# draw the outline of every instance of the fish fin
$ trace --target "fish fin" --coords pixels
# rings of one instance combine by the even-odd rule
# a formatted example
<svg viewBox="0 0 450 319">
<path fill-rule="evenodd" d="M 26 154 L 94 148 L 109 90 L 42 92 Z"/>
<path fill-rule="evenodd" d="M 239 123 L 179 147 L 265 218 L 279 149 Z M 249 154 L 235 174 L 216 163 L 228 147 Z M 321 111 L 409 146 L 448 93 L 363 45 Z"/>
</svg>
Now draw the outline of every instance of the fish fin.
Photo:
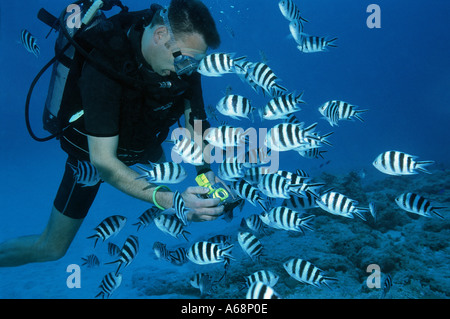
<svg viewBox="0 0 450 319">
<path fill-rule="evenodd" d="M 183 230 L 181 234 L 181 235 L 185 240 L 189 242 L 189 239 L 185 236 L 187 235 L 191 235 L 191 233 L 185 230 Z"/>
<path fill-rule="evenodd" d="M 435 215 L 439 218 L 443 220 L 446 219 L 435 210 L 436 208 L 430 211 L 430 212 Z"/>
<path fill-rule="evenodd" d="M 433 174 L 424 167 L 430 165 L 431 165 L 435 163 L 434 161 L 419 161 L 415 163 L 417 164 L 416 165 L 415 170 L 417 170 L 424 173 L 429 174 Z"/>
<path fill-rule="evenodd" d="M 236 260 L 236 258 L 231 255 L 231 251 L 234 245 L 232 245 L 234 244 L 230 245 L 222 249 L 221 248 L 221 253 L 222 257 L 227 258 L 234 260 Z"/>
</svg>

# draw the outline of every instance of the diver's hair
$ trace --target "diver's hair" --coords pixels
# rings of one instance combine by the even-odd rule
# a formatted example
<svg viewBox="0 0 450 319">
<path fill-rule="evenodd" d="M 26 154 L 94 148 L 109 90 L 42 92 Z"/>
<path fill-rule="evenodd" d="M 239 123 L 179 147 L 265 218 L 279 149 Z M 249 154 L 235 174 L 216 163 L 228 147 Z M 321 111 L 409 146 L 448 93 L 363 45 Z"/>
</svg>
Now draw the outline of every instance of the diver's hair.
<svg viewBox="0 0 450 319">
<path fill-rule="evenodd" d="M 218 48 L 221 42 L 219 34 L 214 20 L 208 8 L 200 0 L 172 0 L 169 7 L 169 12 L 168 14 L 171 27 L 175 36 L 182 36 L 185 34 L 198 33 L 202 35 L 208 47 L 214 49 Z M 155 14 L 151 24 L 153 25 L 164 24 L 163 20 L 159 14 Z"/>
</svg>

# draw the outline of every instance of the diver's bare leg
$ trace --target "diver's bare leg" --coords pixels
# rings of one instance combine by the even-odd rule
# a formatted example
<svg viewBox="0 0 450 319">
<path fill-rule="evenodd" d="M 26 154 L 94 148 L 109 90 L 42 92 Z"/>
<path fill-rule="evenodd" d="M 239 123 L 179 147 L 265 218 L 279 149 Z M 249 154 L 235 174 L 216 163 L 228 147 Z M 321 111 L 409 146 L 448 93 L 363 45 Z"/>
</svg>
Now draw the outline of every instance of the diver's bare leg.
<svg viewBox="0 0 450 319">
<path fill-rule="evenodd" d="M 6 241 L 0 244 L 0 267 L 12 267 L 34 262 L 43 262 L 56 260 L 64 256 L 71 243 L 82 223 L 83 219 L 73 219 L 62 214 L 53 206 L 48 223 L 42 234 L 38 235 L 25 236 Z"/>
</svg>

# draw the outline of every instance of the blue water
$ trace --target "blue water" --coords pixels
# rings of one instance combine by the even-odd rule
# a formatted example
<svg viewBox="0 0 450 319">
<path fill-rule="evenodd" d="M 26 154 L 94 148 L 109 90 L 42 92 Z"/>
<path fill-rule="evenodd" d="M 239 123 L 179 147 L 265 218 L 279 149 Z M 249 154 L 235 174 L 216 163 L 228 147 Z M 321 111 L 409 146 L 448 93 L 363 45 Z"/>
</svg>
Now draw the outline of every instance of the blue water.
<svg viewBox="0 0 450 319">
<path fill-rule="evenodd" d="M 280 273 L 280 261 L 296 251 L 314 260 L 317 266 L 341 278 L 335 292 L 301 284 L 284 274 L 279 284 L 285 298 L 378 298 L 379 291 L 365 288 L 365 266 L 377 262 L 376 258 L 357 264 L 353 258 L 357 254 L 379 256 L 387 244 L 396 252 L 390 261 L 398 266 L 388 268 L 395 273 L 391 298 L 448 298 L 450 291 L 448 262 L 450 257 L 448 221 L 412 217 L 394 206 L 384 193 L 423 190 L 428 196 L 444 205 L 449 205 L 450 128 L 448 122 L 450 115 L 450 40 L 448 16 L 450 3 L 444 0 L 424 1 L 354 1 L 308 0 L 296 1 L 309 23 L 305 23 L 305 33 L 338 38 L 337 47 L 323 53 L 303 54 L 297 50 L 294 40 L 289 36 L 288 21 L 281 15 L 276 1 L 205 0 L 217 23 L 223 44 L 217 51 L 246 57 L 252 61 L 260 61 L 263 57 L 290 91 L 304 92 L 305 103 L 297 116 L 308 125 L 317 122 L 320 133 L 335 132 L 330 138 L 333 147 L 325 146 L 325 159 L 309 160 L 292 153 L 281 153 L 280 168 L 287 170 L 304 169 L 319 180 L 334 175 L 340 183 L 349 172 L 365 170 L 367 176 L 359 188 L 382 207 L 379 218 L 386 218 L 382 227 L 357 220 L 342 220 L 316 209 L 318 229 L 302 238 L 292 237 L 278 231 L 267 245 L 274 245 L 267 257 L 263 267 L 276 267 Z M 0 147 L 2 212 L 0 216 L 0 241 L 19 236 L 42 232 L 63 172 L 65 157 L 57 142 L 37 143 L 28 136 L 24 121 L 24 102 L 31 81 L 44 64 L 53 57 L 54 34 L 45 39 L 49 29 L 35 18 L 41 6 L 56 15 L 64 8 L 64 1 L 2 1 L 0 5 L 0 96 L 2 115 L 0 119 Z M 136 229 L 130 225 L 148 206 L 124 195 L 104 184 L 90 212 L 66 256 L 57 262 L 0 269 L 0 298 L 92 298 L 97 292 L 102 276 L 115 268 L 106 266 L 95 269 L 82 268 L 82 285 L 80 289 L 68 289 L 66 283 L 68 264 L 81 264 L 81 258 L 93 252 L 93 243 L 85 239 L 103 218 L 119 213 L 129 218 L 129 224 L 115 241 L 119 244 Z M 161 233 L 153 226 L 140 232 L 141 251 L 139 257 L 125 270 L 123 284 L 113 296 L 119 298 L 199 298 L 198 291 L 189 286 L 189 278 L 197 271 L 220 271 L 221 267 L 202 268 L 190 264 L 179 268 L 155 259 L 151 248 L 154 241 L 159 240 L 173 246 L 185 244 Z M 416 155 L 423 160 L 434 160 L 433 175 L 391 179 L 376 170 L 371 164 L 378 154 L 393 149 Z M 263 107 L 269 99 L 257 94 L 232 74 L 218 78 L 203 78 L 205 105 L 215 105 L 230 86 L 234 93 L 249 97 L 255 107 Z M 316 109 L 325 102 L 334 99 L 347 101 L 369 111 L 363 114 L 364 122 L 340 122 L 340 126 L 331 128 Z M 193 242 L 215 233 L 227 232 L 234 235 L 242 217 L 259 212 L 248 203 L 231 224 L 222 220 L 189 226 Z M 40 123 L 49 77 L 47 73 L 37 86 L 32 99 L 31 121 L 38 135 L 45 135 Z M 41 52 L 39 59 L 27 52 L 19 42 L 21 31 L 24 27 L 37 37 Z M 239 250 L 229 286 L 247 274 L 244 266 L 260 270 Z M 375 2 L 381 7 L 381 29 L 369 29 L 366 23 L 368 5 Z M 335 249 L 338 242 L 349 240 L 349 250 L 327 250 L 319 247 L 328 235 Z M 216 297 L 243 298 L 245 294 L 222 284 Z M 231 124 L 259 128 L 270 128 L 271 123 L 229 120 Z M 150 3 L 143 1 L 124 1 L 133 11 L 145 8 Z M 368 235 L 377 238 L 371 251 L 354 243 L 364 242 Z M 180 190 L 194 184 L 194 169 L 188 166 L 189 178 L 179 186 Z M 434 262 L 412 263 L 419 256 L 429 256 Z M 403 218 L 401 222 L 390 222 L 392 209 Z M 103 261 L 111 260 L 104 252 L 96 251 Z M 438 248 L 429 246 L 429 241 L 443 242 Z M 406 247 L 404 242 L 414 242 L 413 247 Z M 348 266 L 342 268 L 336 267 L 339 262 Z M 408 253 L 409 249 L 417 249 L 415 254 Z"/>
</svg>

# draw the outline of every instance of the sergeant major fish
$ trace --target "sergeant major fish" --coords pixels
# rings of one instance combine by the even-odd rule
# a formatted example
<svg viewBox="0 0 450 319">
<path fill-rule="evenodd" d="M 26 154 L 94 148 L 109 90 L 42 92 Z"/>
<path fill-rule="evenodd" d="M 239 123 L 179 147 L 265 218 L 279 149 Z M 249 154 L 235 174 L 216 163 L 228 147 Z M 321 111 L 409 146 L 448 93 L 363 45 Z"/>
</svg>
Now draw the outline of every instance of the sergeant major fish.
<svg viewBox="0 0 450 319">
<path fill-rule="evenodd" d="M 191 164 L 195 166 L 200 166 L 204 164 L 203 157 L 203 147 L 191 139 L 184 137 L 183 139 L 176 141 L 171 141 L 175 143 L 173 149 L 172 147 L 172 152 L 179 155 L 184 162 Z"/>
<path fill-rule="evenodd" d="M 214 54 L 207 55 L 200 63 L 198 68 L 198 72 L 204 76 L 213 77 L 219 77 L 225 74 L 234 73 L 236 72 L 236 62 L 246 59 L 242 57 L 234 59 L 233 60 L 232 55 L 225 53 L 212 53 Z"/>
<path fill-rule="evenodd" d="M 87 161 L 78 161 L 76 168 L 73 164 L 67 163 L 72 168 L 76 182 L 84 187 L 89 187 L 97 185 L 101 180 L 100 176 L 97 170 L 93 164 Z"/>
<path fill-rule="evenodd" d="M 260 259 L 262 254 L 263 248 L 262 244 L 261 243 L 258 238 L 249 232 L 242 232 L 242 231 L 238 233 L 238 241 L 240 245 L 244 252 L 248 254 L 251 258 L 253 260 L 258 262 Z"/>
<path fill-rule="evenodd" d="M 273 287 L 278 282 L 279 276 L 274 273 L 271 271 L 266 270 L 263 270 L 255 272 L 254 273 L 248 276 L 244 277 L 245 283 L 249 288 L 253 283 L 258 281 L 263 283 L 271 287 Z"/>
<path fill-rule="evenodd" d="M 280 96 L 288 90 L 282 86 L 277 83 L 278 78 L 275 74 L 270 68 L 267 64 L 259 62 L 260 63 L 254 63 L 249 66 L 247 72 L 249 72 L 249 76 L 252 80 L 254 84 L 255 83 L 265 91 L 268 94 L 273 97 Z"/>
<path fill-rule="evenodd" d="M 100 296 L 104 299 L 109 298 L 116 289 L 121 285 L 122 279 L 122 275 L 120 274 L 116 274 L 113 272 L 109 273 L 103 277 L 102 281 L 99 287 L 101 290 L 95 297 L 95 298 Z"/>
<path fill-rule="evenodd" d="M 222 248 L 221 249 L 219 244 L 212 243 L 204 241 L 200 241 L 192 245 L 187 252 L 188 259 L 194 263 L 201 265 L 216 263 L 225 262 L 226 259 L 235 259 L 231 254 L 232 245 Z"/>
<path fill-rule="evenodd" d="M 37 43 L 36 39 L 28 30 L 24 29 L 21 32 L 21 42 L 27 51 L 33 54 L 37 57 L 38 57 L 40 53 L 40 49 Z"/>
<path fill-rule="evenodd" d="M 319 111 L 330 124 L 332 126 L 338 126 L 338 122 L 341 120 L 353 120 L 353 117 L 356 118 L 362 122 L 364 122 L 363 118 L 359 117 L 361 113 L 367 112 L 367 110 L 357 110 L 355 106 L 350 104 L 346 102 L 336 100 L 332 100 L 325 103 L 319 107 Z"/>
<path fill-rule="evenodd" d="M 170 214 L 161 214 L 154 220 L 155 224 L 158 228 L 159 229 L 165 233 L 176 238 L 177 238 L 181 235 L 187 242 L 188 240 L 186 236 L 186 235 L 191 234 L 185 230 L 184 231 L 184 227 L 183 223 L 179 220 L 179 218 L 174 215 Z"/>
<path fill-rule="evenodd" d="M 117 235 L 124 226 L 127 220 L 126 217 L 118 215 L 114 215 L 104 219 L 94 230 L 97 232 L 93 235 L 86 238 L 95 238 L 94 249 L 98 240 L 98 239 L 102 239 L 103 242 L 112 236 Z"/>
<path fill-rule="evenodd" d="M 395 151 L 389 151 L 382 153 L 374 160 L 373 165 L 376 168 L 381 172 L 390 175 L 398 176 L 399 175 L 410 175 L 417 174 L 420 172 L 431 174 L 425 167 L 429 165 L 434 164 L 434 161 L 417 161 L 417 156 L 410 155 L 403 152 Z"/>
<path fill-rule="evenodd" d="M 155 183 L 174 184 L 182 182 L 187 176 L 186 172 L 182 165 L 172 162 L 166 162 L 157 164 L 149 162 L 151 168 L 141 165 L 136 165 L 136 167 L 144 172 L 144 174 L 138 178 L 144 178 L 150 183 Z"/>
<path fill-rule="evenodd" d="M 431 202 L 427 199 L 417 194 L 413 193 L 404 193 L 395 199 L 396 204 L 402 209 L 408 212 L 431 218 L 432 216 L 436 216 L 441 219 L 445 218 L 435 210 L 445 208 L 447 207 L 441 206 L 433 206 Z"/>
<path fill-rule="evenodd" d="M 291 0 L 280 0 L 278 4 L 281 12 L 286 19 L 290 21 L 296 21 L 296 20 L 301 22 L 302 21 L 308 22 L 306 19 L 301 16 L 301 13 L 299 9 L 295 3 Z"/>
<path fill-rule="evenodd" d="M 209 128 L 206 133 L 205 140 L 212 145 L 218 147 L 224 149 L 228 147 L 236 147 L 246 142 L 247 132 L 242 128 L 237 128 L 227 125 L 223 125 L 217 128 Z"/>
<path fill-rule="evenodd" d="M 301 214 L 286 207 L 281 206 L 272 208 L 269 212 L 265 212 L 260 215 L 261 220 L 267 225 L 274 228 L 283 230 L 300 232 L 304 233 L 304 228 L 313 232 L 313 228 L 307 223 L 315 216 L 313 215 L 302 217 Z"/>
<path fill-rule="evenodd" d="M 274 98 L 268 102 L 268 103 L 260 112 L 261 119 L 269 120 L 288 119 L 290 114 L 297 112 L 301 110 L 298 104 L 305 103 L 301 100 L 303 93 L 296 95 L 292 92 L 291 94 L 283 95 Z"/>
<path fill-rule="evenodd" d="M 295 279 L 303 283 L 309 284 L 318 287 L 323 284 L 329 288 L 328 281 L 337 281 L 337 279 L 330 277 L 321 275 L 323 271 L 312 264 L 308 261 L 301 259 L 297 258 L 293 258 L 284 263 L 283 265 L 288 274 Z"/>
<path fill-rule="evenodd" d="M 278 293 L 275 292 L 273 288 L 260 281 L 257 281 L 252 284 L 248 290 L 246 295 L 246 299 L 281 299 L 281 298 Z"/>
<path fill-rule="evenodd" d="M 309 143 L 308 139 L 319 140 L 313 133 L 317 123 L 315 123 L 306 128 L 303 128 L 303 125 L 286 123 L 282 123 L 277 125 L 270 129 L 266 136 L 264 140 L 264 145 L 273 150 L 281 152 L 282 151 L 288 151 L 303 148 L 301 149 L 308 148 Z"/>
<path fill-rule="evenodd" d="M 312 36 L 304 34 L 302 34 L 300 38 L 300 42 L 298 42 L 298 46 L 297 47 L 301 52 L 306 53 L 313 53 L 322 52 L 326 51 L 328 47 L 337 47 L 334 43 L 337 39 L 338 38 L 334 38 L 329 40 L 324 37 Z"/>
<path fill-rule="evenodd" d="M 250 119 L 251 117 L 252 122 L 254 121 L 253 117 L 253 113 L 255 109 L 253 108 L 249 99 L 242 96 L 233 94 L 229 94 L 221 99 L 216 106 L 218 111 L 222 114 L 230 117 L 234 119 L 238 119 L 243 118 Z"/>
<path fill-rule="evenodd" d="M 363 214 L 369 212 L 368 208 L 355 207 L 358 203 L 357 201 L 353 200 L 342 194 L 335 192 L 331 191 L 322 195 L 319 200 L 316 201 L 317 205 L 324 210 L 332 214 L 341 216 L 353 219 L 355 215 L 365 221 L 367 221 Z"/>
<path fill-rule="evenodd" d="M 156 217 L 161 213 L 161 210 L 159 209 L 155 206 L 152 207 L 148 209 L 143 213 L 141 215 L 138 219 L 138 223 L 133 224 L 133 226 L 137 226 L 137 231 L 139 231 L 140 227 L 145 227 L 151 225 Z"/>
<path fill-rule="evenodd" d="M 118 259 L 114 261 L 106 263 L 104 264 L 109 264 L 118 263 L 118 267 L 116 271 L 117 276 L 119 272 L 122 267 L 127 267 L 133 261 L 137 254 L 139 250 L 139 244 L 138 239 L 135 235 L 130 235 L 125 241 L 125 242 L 122 248 Z"/>
</svg>

